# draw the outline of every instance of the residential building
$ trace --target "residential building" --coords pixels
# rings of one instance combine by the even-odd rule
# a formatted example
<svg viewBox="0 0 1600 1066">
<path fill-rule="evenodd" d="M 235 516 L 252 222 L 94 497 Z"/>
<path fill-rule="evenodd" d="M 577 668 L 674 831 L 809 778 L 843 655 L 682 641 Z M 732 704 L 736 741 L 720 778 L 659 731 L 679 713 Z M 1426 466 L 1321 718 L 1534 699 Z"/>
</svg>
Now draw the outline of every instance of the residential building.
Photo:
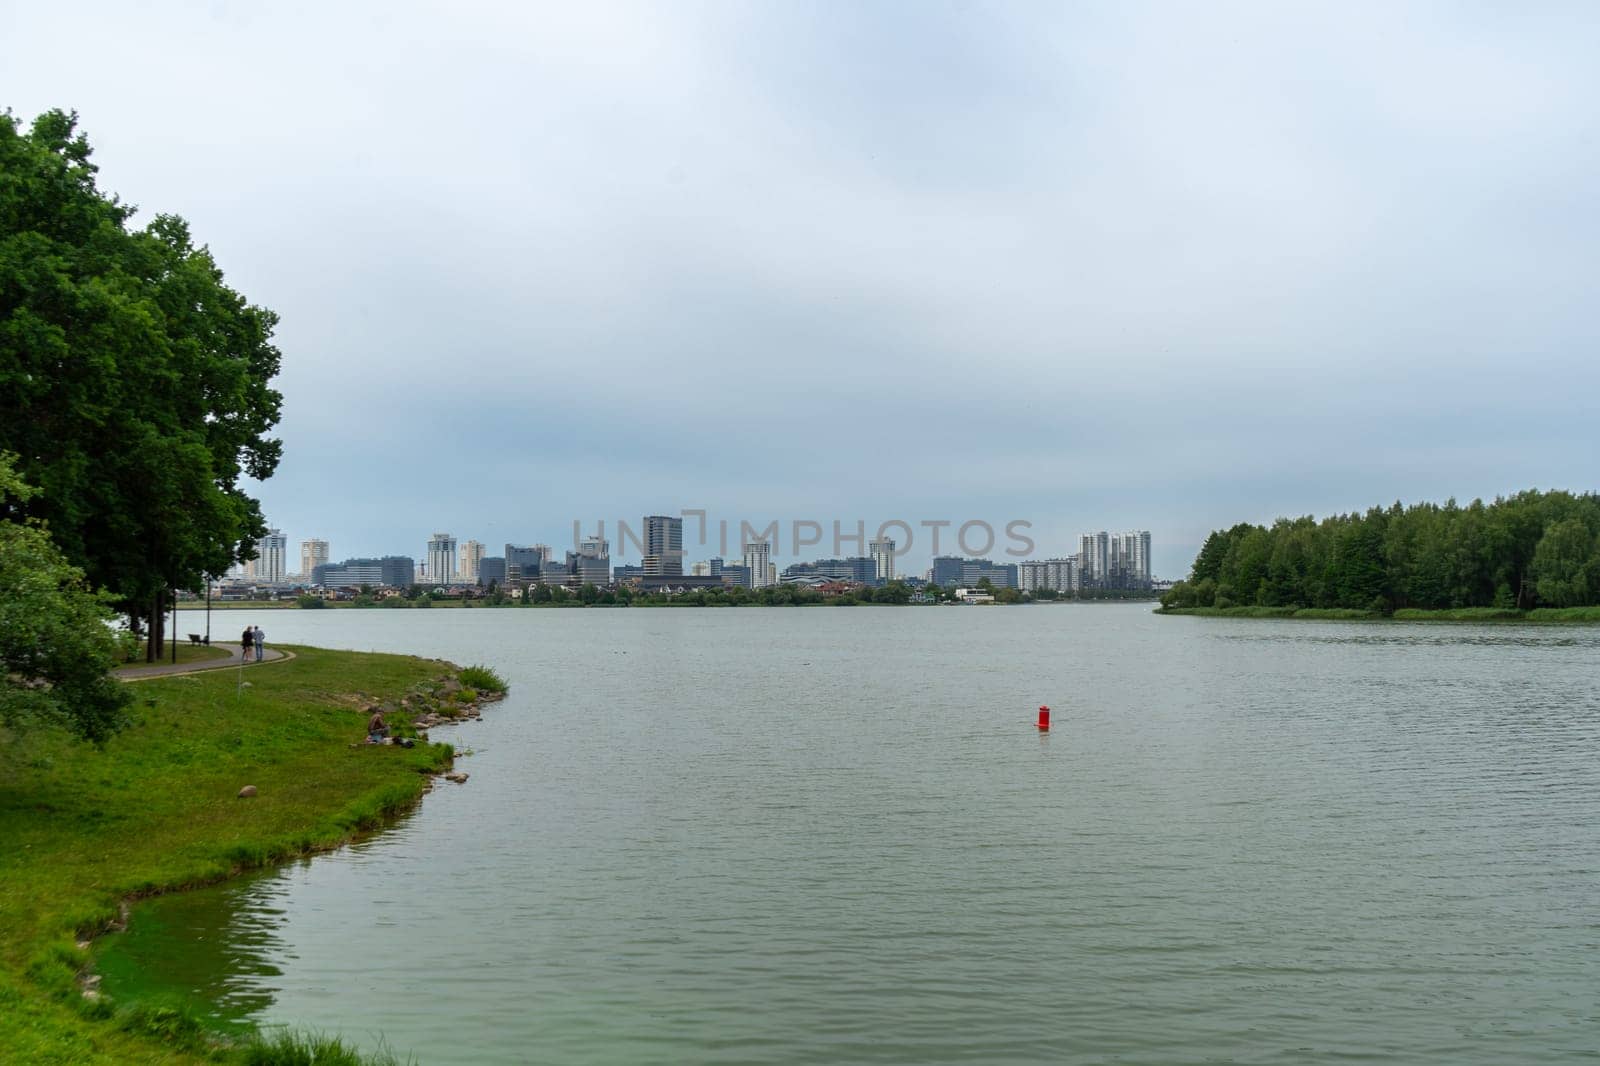
<svg viewBox="0 0 1600 1066">
<path fill-rule="evenodd" d="M 1149 589 L 1151 585 L 1151 540 L 1149 531 L 1132 531 L 1114 535 L 1102 531 L 1085 535 L 1080 536 L 1080 579 L 1083 587 L 1111 589 Z"/>
<path fill-rule="evenodd" d="M 647 577 L 683 577 L 683 559 L 682 518 L 656 515 L 644 517 L 644 549 L 643 566 Z"/>
<path fill-rule="evenodd" d="M 731 563 L 723 562 L 717 575 L 719 576 L 727 587 L 736 587 L 748 589 L 752 587 L 752 569 L 740 563 Z"/>
<path fill-rule="evenodd" d="M 1043 590 L 1063 592 L 1076 592 L 1079 588 L 1078 562 L 1075 556 L 1042 560 L 1030 560 L 1017 564 L 1017 586 L 1020 590 L 1029 592 Z"/>
<path fill-rule="evenodd" d="M 878 538 L 870 542 L 869 551 L 875 565 L 875 575 L 878 583 L 883 584 L 894 579 L 895 573 L 895 556 L 896 544 L 894 540 L 886 538 Z"/>
<path fill-rule="evenodd" d="M 329 562 L 329 541 L 318 539 L 309 539 L 302 542 L 301 547 L 301 562 L 299 574 L 302 581 L 309 581 L 316 567 Z"/>
<path fill-rule="evenodd" d="M 456 581 L 457 563 L 457 542 L 450 533 L 435 533 L 428 543 L 426 559 L 426 572 L 432 584 L 447 585 Z"/>
<path fill-rule="evenodd" d="M 1083 587 L 1094 588 L 1106 587 L 1110 574 L 1110 545 L 1108 533 L 1102 531 L 1097 533 L 1089 533 L 1081 535 L 1079 557 Z"/>
<path fill-rule="evenodd" d="M 462 543 L 460 550 L 460 570 L 459 577 L 463 582 L 478 583 L 480 566 L 486 554 L 486 547 L 483 543 L 470 539 Z"/>
<path fill-rule="evenodd" d="M 619 585 L 631 582 L 644 577 L 645 573 L 643 566 L 635 565 L 618 565 L 613 567 L 613 582 Z"/>
<path fill-rule="evenodd" d="M 273 529 L 257 542 L 257 558 L 254 562 L 254 576 L 256 580 L 268 583 L 280 583 L 285 580 L 286 574 L 287 539 L 281 530 Z"/>
<path fill-rule="evenodd" d="M 764 540 L 745 541 L 743 548 L 743 565 L 750 575 L 751 584 L 747 587 L 757 588 L 766 587 L 770 584 L 768 577 L 770 570 L 770 544 Z"/>
</svg>

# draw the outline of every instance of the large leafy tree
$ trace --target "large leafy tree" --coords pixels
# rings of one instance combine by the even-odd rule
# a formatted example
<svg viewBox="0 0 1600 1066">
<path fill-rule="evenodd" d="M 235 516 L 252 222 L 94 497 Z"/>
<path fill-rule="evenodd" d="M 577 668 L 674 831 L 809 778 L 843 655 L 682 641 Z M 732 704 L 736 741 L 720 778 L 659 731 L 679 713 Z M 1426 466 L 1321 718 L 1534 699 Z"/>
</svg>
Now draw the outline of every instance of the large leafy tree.
<svg viewBox="0 0 1600 1066">
<path fill-rule="evenodd" d="M 1595 553 L 1595 539 L 1583 521 L 1575 516 L 1550 525 L 1536 546 L 1532 567 L 1536 577 L 1536 591 L 1540 600 L 1561 607 L 1583 605 L 1593 601 L 1600 572 L 1600 560 Z"/>
<path fill-rule="evenodd" d="M 0 721 L 9 727 L 42 723 L 63 724 L 85 738 L 102 741 L 123 722 L 123 709 L 129 699 L 125 686 L 109 677 L 117 641 L 106 623 L 112 614 L 99 596 L 87 587 L 81 570 L 69 564 L 39 522 L 13 518 L 37 493 L 14 474 L 11 456 L 0 453 Z"/>
<path fill-rule="evenodd" d="M 65 555 L 134 617 L 155 618 L 169 589 L 199 589 L 204 579 L 249 556 L 266 527 L 258 503 L 241 489 L 241 477 L 266 478 L 278 464 L 282 444 L 267 435 L 279 418 L 281 395 L 269 386 L 281 359 L 270 339 L 277 317 L 228 288 L 208 249 L 195 245 L 183 219 L 161 214 L 141 229 L 129 225 L 135 209 L 98 190 L 88 141 L 76 128 L 76 116 L 52 110 L 24 131 L 10 112 L 0 115 L 0 449 L 17 453 L 19 473 L 43 490 L 26 505 L 29 516 L 43 519 Z"/>
</svg>

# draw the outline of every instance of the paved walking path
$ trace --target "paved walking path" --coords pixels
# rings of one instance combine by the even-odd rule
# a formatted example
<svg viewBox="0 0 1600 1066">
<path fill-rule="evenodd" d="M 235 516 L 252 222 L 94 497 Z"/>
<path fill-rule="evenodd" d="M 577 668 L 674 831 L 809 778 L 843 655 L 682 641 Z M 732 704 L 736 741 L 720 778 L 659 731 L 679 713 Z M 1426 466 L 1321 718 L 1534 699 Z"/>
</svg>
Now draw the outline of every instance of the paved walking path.
<svg viewBox="0 0 1600 1066">
<path fill-rule="evenodd" d="M 229 657 L 176 663 L 155 664 L 113 671 L 113 676 L 121 680 L 139 680 L 154 677 L 180 675 L 204 671 L 240 667 L 242 650 L 238 645 L 215 644 L 211 646 L 229 651 Z M 294 659 L 293 653 L 278 651 L 269 646 L 265 651 L 261 664 L 257 664 L 253 657 L 245 666 L 263 665 L 272 662 Z"/>
</svg>

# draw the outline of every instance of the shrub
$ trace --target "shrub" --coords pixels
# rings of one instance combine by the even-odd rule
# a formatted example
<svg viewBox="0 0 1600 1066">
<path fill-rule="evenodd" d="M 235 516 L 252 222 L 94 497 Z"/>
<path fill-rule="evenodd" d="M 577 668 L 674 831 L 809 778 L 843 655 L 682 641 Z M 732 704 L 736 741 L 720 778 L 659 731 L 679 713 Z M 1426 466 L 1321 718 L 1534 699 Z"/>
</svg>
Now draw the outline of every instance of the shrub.
<svg viewBox="0 0 1600 1066">
<path fill-rule="evenodd" d="M 458 677 L 463 686 L 470 687 L 483 692 L 504 693 L 508 688 L 507 683 L 491 668 L 481 665 L 472 665 L 461 670 Z"/>
</svg>

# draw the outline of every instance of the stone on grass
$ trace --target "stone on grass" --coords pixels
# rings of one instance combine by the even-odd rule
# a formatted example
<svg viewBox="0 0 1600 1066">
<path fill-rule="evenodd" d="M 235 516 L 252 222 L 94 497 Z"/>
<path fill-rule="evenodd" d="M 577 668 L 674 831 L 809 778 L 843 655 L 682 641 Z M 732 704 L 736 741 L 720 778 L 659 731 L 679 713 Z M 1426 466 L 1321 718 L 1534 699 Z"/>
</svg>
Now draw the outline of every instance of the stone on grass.
<svg viewBox="0 0 1600 1066">
<path fill-rule="evenodd" d="M 237 798 L 254 798 L 257 794 L 257 788 L 253 785 L 244 785 L 237 794 Z"/>
</svg>

